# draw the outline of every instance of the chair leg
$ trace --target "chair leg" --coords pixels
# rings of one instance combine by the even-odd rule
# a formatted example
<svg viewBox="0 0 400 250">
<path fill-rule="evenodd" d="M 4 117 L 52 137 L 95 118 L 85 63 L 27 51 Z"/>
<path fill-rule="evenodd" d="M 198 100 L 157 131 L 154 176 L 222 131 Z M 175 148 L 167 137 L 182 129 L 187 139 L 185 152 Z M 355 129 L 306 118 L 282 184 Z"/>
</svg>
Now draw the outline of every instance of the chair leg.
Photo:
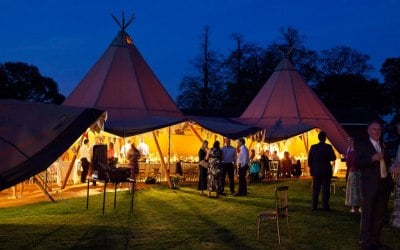
<svg viewBox="0 0 400 250">
<path fill-rule="evenodd" d="M 260 225 L 260 218 L 258 218 L 257 221 L 257 241 L 259 241 L 259 237 Z"/>
<path fill-rule="evenodd" d="M 289 239 L 291 239 L 291 235 L 289 221 L 288 216 L 286 216 L 286 220 L 288 233 Z"/>
<path fill-rule="evenodd" d="M 279 245 L 281 242 L 280 234 L 279 221 L 279 216 L 276 217 L 277 229 L 278 239 Z"/>
</svg>

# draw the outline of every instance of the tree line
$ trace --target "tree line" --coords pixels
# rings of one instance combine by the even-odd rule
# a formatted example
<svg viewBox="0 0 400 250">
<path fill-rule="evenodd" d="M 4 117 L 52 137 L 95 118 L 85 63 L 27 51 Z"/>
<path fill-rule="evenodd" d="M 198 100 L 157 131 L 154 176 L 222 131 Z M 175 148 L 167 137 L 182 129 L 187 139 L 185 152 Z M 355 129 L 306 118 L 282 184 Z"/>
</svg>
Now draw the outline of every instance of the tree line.
<svg viewBox="0 0 400 250">
<path fill-rule="evenodd" d="M 212 49 L 210 35 L 210 30 L 207 25 L 202 33 L 200 54 L 193 61 L 194 72 L 190 75 L 184 75 L 179 85 L 180 92 L 176 101 L 178 105 L 185 113 L 195 115 L 222 115 L 234 117 L 239 117 L 271 75 L 278 64 L 284 57 L 288 57 L 302 76 L 327 107 L 335 116 L 344 117 L 351 117 L 355 114 L 366 114 L 370 117 L 383 117 L 388 116 L 398 120 L 400 111 L 400 57 L 387 58 L 380 68 L 380 72 L 383 77 L 383 82 L 369 76 L 373 67 L 369 64 L 370 56 L 348 46 L 338 46 L 318 52 L 305 47 L 305 37 L 296 28 L 290 27 L 282 28 L 277 41 L 264 47 L 246 41 L 241 34 L 232 33 L 232 48 L 225 56 Z"/>
</svg>

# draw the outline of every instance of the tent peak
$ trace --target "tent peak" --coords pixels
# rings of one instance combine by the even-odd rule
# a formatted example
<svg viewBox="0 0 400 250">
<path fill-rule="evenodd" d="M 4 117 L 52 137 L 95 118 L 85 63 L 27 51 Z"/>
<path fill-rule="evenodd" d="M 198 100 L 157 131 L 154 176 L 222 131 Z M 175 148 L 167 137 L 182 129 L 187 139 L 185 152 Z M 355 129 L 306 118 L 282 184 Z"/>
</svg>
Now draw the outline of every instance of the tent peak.
<svg viewBox="0 0 400 250">
<path fill-rule="evenodd" d="M 114 20 L 118 25 L 121 29 L 122 32 L 125 32 L 125 30 L 135 19 L 136 17 L 133 13 L 132 15 L 128 20 L 126 23 L 125 20 L 124 12 L 122 10 L 122 18 L 121 23 L 112 13 L 111 15 Z"/>
<path fill-rule="evenodd" d="M 278 71 L 286 70 L 295 71 L 295 69 L 291 61 L 288 57 L 284 57 L 280 62 L 275 69 L 275 72 Z"/>
</svg>

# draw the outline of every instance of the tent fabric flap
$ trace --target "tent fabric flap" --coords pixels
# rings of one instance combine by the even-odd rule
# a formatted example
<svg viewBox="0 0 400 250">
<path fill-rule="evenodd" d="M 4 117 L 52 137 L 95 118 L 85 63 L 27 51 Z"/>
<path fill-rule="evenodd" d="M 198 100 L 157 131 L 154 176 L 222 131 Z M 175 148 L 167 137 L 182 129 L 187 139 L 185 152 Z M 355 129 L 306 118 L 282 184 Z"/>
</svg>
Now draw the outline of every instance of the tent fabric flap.
<svg viewBox="0 0 400 250">
<path fill-rule="evenodd" d="M 177 124 L 184 121 L 184 119 L 172 117 L 152 116 L 148 116 L 140 118 L 134 119 L 129 119 L 129 116 L 125 119 L 108 121 L 105 125 L 105 131 L 122 137 L 126 137 L 144 133 L 148 132 L 169 126 Z"/>
<path fill-rule="evenodd" d="M 222 135 L 232 139 L 236 139 L 247 136 L 256 132 L 260 130 L 260 128 L 247 125 L 244 124 L 229 118 L 210 117 L 194 116 L 189 116 L 188 119 L 195 122 L 203 127 L 208 130 Z"/>
<path fill-rule="evenodd" d="M 46 169 L 59 157 L 99 118 L 103 115 L 104 111 L 98 110 L 63 106 L 50 104 L 32 103 L 13 100 L 0 100 L 0 167 L 0 190 L 8 188 L 37 174 Z"/>
</svg>

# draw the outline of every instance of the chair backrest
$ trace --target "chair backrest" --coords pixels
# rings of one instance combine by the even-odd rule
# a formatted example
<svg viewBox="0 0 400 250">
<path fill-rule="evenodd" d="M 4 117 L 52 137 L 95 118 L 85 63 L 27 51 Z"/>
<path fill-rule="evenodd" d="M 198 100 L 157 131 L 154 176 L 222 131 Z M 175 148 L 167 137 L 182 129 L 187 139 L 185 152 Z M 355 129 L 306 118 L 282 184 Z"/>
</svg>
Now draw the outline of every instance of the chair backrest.
<svg viewBox="0 0 400 250">
<path fill-rule="evenodd" d="M 279 162 L 277 161 L 269 161 L 270 170 L 273 171 L 277 171 L 279 166 Z"/>
<path fill-rule="evenodd" d="M 275 194 L 276 210 L 277 214 L 281 216 L 283 215 L 287 216 L 288 212 L 288 194 L 289 186 L 277 186 L 275 189 Z"/>
</svg>

